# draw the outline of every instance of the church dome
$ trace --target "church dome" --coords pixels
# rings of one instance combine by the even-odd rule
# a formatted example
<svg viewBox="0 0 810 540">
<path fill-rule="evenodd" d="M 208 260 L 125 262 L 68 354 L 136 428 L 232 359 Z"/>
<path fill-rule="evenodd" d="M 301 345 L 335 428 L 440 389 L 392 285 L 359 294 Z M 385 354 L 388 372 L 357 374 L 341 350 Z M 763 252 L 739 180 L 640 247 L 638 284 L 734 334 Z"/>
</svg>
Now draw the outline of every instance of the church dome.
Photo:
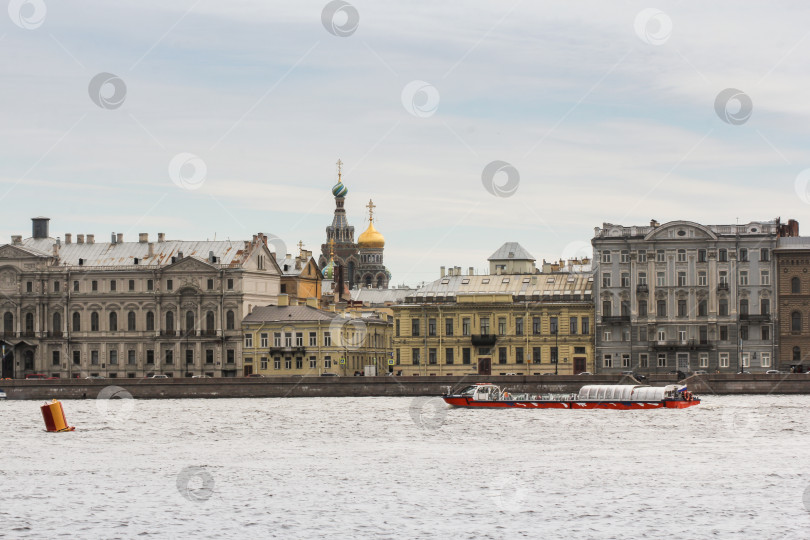
<svg viewBox="0 0 810 540">
<path fill-rule="evenodd" d="M 367 230 L 358 237 L 358 246 L 361 248 L 383 248 L 385 244 L 384 236 L 375 229 L 373 222 L 370 222 Z"/>
<path fill-rule="evenodd" d="M 341 180 L 339 180 L 338 183 L 333 186 L 332 192 L 335 197 L 345 197 L 348 192 L 348 190 Z"/>
</svg>

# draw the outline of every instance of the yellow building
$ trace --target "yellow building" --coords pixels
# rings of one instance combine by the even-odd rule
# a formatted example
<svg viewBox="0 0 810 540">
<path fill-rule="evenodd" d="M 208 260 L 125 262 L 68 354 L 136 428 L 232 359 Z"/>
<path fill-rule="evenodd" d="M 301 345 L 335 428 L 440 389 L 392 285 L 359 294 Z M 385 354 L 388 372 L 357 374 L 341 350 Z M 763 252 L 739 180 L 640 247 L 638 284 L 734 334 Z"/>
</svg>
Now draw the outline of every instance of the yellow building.
<svg viewBox="0 0 810 540">
<path fill-rule="evenodd" d="M 532 262 L 530 273 L 511 274 L 461 275 L 460 268 L 455 268 L 438 280 L 421 288 L 394 307 L 394 341 L 395 371 L 405 375 L 461 375 L 465 374 L 502 375 L 512 374 L 529 375 L 548 373 L 573 374 L 593 370 L 593 328 L 594 314 L 591 294 L 592 282 L 590 273 L 557 272 L 553 273 L 533 273 L 533 258 L 516 243 L 508 243 L 489 259 L 497 273 L 507 269 L 493 263 L 493 258 L 506 248 L 511 265 L 520 260 Z"/>
<path fill-rule="evenodd" d="M 280 293 L 288 295 L 290 303 L 304 303 L 307 298 L 321 299 L 322 293 L 322 286 L 323 276 L 310 250 L 303 250 L 303 242 L 298 242 L 299 254 L 295 259 L 288 253 L 276 260 L 281 272 Z"/>
<path fill-rule="evenodd" d="M 290 305 L 287 295 L 279 295 L 279 306 L 256 307 L 242 322 L 243 334 L 243 355 L 244 375 L 259 374 L 266 376 L 317 375 L 330 374 L 348 376 L 365 372 L 368 366 L 373 366 L 377 374 L 385 374 L 389 369 L 388 360 L 391 356 L 391 326 L 390 322 L 371 313 L 364 313 L 362 317 L 316 309 L 316 299 L 308 299 L 306 305 Z"/>
</svg>

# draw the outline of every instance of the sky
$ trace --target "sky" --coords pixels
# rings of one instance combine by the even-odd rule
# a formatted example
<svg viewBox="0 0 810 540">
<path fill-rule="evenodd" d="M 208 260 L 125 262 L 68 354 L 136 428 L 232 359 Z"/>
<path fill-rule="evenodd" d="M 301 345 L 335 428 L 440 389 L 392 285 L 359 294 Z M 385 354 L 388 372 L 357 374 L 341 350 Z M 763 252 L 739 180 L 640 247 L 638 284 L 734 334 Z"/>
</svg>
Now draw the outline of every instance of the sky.
<svg viewBox="0 0 810 540">
<path fill-rule="evenodd" d="M 15 234 L 30 236 L 30 217 L 51 217 L 51 236 L 95 234 L 98 242 L 117 231 L 133 242 L 141 232 L 165 232 L 168 239 L 249 239 L 258 232 L 277 236 L 293 253 L 299 241 L 318 253 L 333 215 L 337 159 L 342 160 L 348 218 L 358 236 L 368 226 L 366 203 L 375 200 L 375 226 L 386 238 L 385 260 L 395 285 L 435 280 L 441 266 L 487 268 L 486 258 L 505 241 L 517 241 L 540 261 L 589 254 L 594 228 L 606 223 L 637 225 L 683 219 L 712 225 L 792 217 L 802 222 L 810 201 L 809 119 L 810 6 L 799 2 L 581 2 L 295 1 L 88 1 L 10 0 L 7 17 L 0 12 L 1 113 L 0 136 L 0 242 Z"/>
</svg>

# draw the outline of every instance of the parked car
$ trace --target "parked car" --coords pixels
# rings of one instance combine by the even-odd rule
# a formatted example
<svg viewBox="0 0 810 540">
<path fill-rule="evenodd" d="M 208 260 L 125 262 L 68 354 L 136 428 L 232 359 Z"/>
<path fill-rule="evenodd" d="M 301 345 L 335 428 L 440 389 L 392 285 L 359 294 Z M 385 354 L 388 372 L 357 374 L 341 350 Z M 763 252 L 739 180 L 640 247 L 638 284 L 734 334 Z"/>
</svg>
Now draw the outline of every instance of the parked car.
<svg viewBox="0 0 810 540">
<path fill-rule="evenodd" d="M 246 376 L 248 378 L 264 378 L 265 376 L 261 374 L 255 373 L 253 373 Z"/>
<path fill-rule="evenodd" d="M 167 375 L 163 374 L 155 374 L 148 378 L 159 379 L 165 379 L 169 378 Z"/>
<path fill-rule="evenodd" d="M 26 376 L 25 374 L 25 379 L 46 379 L 49 377 L 45 374 L 27 374 Z"/>
<path fill-rule="evenodd" d="M 192 378 L 212 378 L 206 375 L 193 375 Z"/>
<path fill-rule="evenodd" d="M 769 374 L 783 374 L 784 372 L 778 370 L 772 369 L 770 370 L 768 370 L 764 373 Z"/>
<path fill-rule="evenodd" d="M 692 373 L 695 375 L 706 375 L 709 373 L 705 370 L 697 370 Z"/>
<path fill-rule="evenodd" d="M 580 371 L 579 375 L 589 375 L 587 376 L 593 375 L 593 373 L 585 371 L 581 372 Z"/>
<path fill-rule="evenodd" d="M 105 377 L 98 375 L 91 375 L 84 378 L 93 380 L 98 379 L 105 379 Z"/>
<path fill-rule="evenodd" d="M 340 376 L 336 373 L 335 373 L 323 372 L 325 373 L 321 373 L 320 376 L 325 377 L 336 377 Z"/>
</svg>

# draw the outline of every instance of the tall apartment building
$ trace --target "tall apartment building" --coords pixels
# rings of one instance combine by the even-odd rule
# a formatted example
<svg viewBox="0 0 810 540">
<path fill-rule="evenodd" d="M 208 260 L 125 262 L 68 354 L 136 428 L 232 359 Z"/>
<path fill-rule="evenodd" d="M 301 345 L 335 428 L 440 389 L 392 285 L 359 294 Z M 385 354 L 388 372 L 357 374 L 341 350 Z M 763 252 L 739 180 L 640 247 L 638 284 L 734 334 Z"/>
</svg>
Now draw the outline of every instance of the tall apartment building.
<svg viewBox="0 0 810 540">
<path fill-rule="evenodd" d="M 514 374 L 529 375 L 548 373 L 572 374 L 593 370 L 593 343 L 592 336 L 593 308 L 590 273 L 538 273 L 532 256 L 516 243 L 506 243 L 490 257 L 490 273 L 485 275 L 462 274 L 460 267 L 451 268 L 447 275 L 443 267 L 439 279 L 408 294 L 403 303 L 393 305 L 395 370 L 405 375 L 461 375 L 465 374 L 498 375 Z"/>
<path fill-rule="evenodd" d="M 810 238 L 798 236 L 798 230 L 795 237 L 779 238 L 775 252 L 778 277 L 778 310 L 780 317 L 778 328 L 779 346 L 779 357 L 778 368 L 784 371 L 807 372 L 810 368 Z"/>
<path fill-rule="evenodd" d="M 606 223 L 596 229 L 592 243 L 594 251 L 594 296 L 596 304 L 596 352 L 598 373 L 632 370 L 644 373 L 655 372 L 707 370 L 713 372 L 764 371 L 773 367 L 776 357 L 776 268 L 773 255 L 778 237 L 785 227 L 777 220 L 734 225 L 703 225 L 685 220 L 660 224 L 654 221 L 648 226 L 624 226 Z"/>
<path fill-rule="evenodd" d="M 158 372 L 176 377 L 196 375 L 235 376 L 241 372 L 241 320 L 255 306 L 274 304 L 278 296 L 280 273 L 274 254 L 268 250 L 266 236 L 259 233 L 250 241 L 168 241 L 162 232 L 154 243 L 142 232 L 137 242 L 125 242 L 122 234 L 113 234 L 108 242 L 96 242 L 93 235 L 64 235 L 64 242 L 48 235 L 49 218 L 33 218 L 33 237 L 12 236 L 12 243 L 0 247 L 0 313 L 3 319 L 0 347 L 2 351 L 2 376 L 20 378 L 36 373 L 57 377 L 140 377 Z"/>
</svg>

